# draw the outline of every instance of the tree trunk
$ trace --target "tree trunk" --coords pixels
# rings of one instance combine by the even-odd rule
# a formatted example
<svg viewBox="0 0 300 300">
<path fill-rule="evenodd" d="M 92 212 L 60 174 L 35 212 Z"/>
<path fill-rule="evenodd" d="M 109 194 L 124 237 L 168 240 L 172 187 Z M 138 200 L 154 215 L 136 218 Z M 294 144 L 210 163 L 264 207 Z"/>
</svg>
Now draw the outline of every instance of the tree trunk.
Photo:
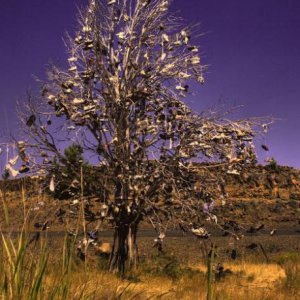
<svg viewBox="0 0 300 300">
<path fill-rule="evenodd" d="M 137 224 L 133 224 L 129 227 L 128 240 L 128 253 L 129 267 L 132 268 L 136 268 L 138 260 L 138 256 L 137 239 Z"/>
<path fill-rule="evenodd" d="M 125 264 L 127 260 L 128 256 L 128 250 L 127 241 L 129 228 L 125 225 L 121 226 L 119 226 L 115 228 L 114 238 L 111 256 L 110 255 L 109 268 L 110 272 L 123 274 L 125 271 Z"/>
<path fill-rule="evenodd" d="M 126 263 L 128 262 L 129 268 L 136 267 L 138 254 L 137 247 L 137 241 L 136 237 L 137 231 L 137 224 L 131 225 L 124 224 L 118 226 L 115 228 L 113 245 L 111 254 L 109 262 L 109 271 L 115 273 L 124 274 L 125 272 Z"/>
</svg>

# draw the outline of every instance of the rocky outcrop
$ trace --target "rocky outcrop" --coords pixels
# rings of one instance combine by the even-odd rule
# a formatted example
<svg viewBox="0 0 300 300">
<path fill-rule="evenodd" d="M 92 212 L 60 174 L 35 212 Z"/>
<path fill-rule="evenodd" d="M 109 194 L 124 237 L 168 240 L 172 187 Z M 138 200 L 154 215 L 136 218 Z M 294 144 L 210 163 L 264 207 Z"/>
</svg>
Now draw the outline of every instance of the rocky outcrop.
<svg viewBox="0 0 300 300">
<path fill-rule="evenodd" d="M 261 165 L 246 169 L 239 175 L 227 175 L 225 178 L 225 189 L 229 196 L 235 198 L 263 198 L 270 199 L 293 200 L 300 200 L 300 171 L 292 168 L 279 166 L 275 169 L 272 169 L 267 166 L 259 166 Z"/>
</svg>

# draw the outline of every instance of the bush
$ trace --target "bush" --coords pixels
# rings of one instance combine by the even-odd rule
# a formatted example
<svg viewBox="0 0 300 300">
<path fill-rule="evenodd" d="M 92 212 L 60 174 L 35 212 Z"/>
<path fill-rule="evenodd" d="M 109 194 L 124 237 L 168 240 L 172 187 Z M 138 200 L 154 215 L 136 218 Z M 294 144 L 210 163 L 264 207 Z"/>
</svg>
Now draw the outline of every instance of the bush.
<svg viewBox="0 0 300 300">
<path fill-rule="evenodd" d="M 279 167 L 277 162 L 273 156 L 272 159 L 271 157 L 268 161 L 268 164 L 266 166 L 267 169 L 274 171 L 278 171 Z"/>
</svg>

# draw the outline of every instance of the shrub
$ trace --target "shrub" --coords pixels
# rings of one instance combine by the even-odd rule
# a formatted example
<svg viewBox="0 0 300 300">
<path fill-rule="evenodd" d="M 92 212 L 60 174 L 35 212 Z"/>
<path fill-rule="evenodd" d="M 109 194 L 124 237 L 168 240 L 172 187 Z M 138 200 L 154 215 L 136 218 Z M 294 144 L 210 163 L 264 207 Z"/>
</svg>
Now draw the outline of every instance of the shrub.
<svg viewBox="0 0 300 300">
<path fill-rule="evenodd" d="M 268 160 L 268 164 L 266 166 L 267 169 L 274 171 L 278 171 L 278 164 L 274 157 L 273 157 Z"/>
</svg>

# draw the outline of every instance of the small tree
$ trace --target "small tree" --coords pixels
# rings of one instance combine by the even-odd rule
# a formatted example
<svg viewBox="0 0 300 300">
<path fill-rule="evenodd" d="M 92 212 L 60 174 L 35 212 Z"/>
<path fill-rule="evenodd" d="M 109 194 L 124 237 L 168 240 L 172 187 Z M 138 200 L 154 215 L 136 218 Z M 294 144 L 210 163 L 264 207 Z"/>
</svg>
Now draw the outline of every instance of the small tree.
<svg viewBox="0 0 300 300">
<path fill-rule="evenodd" d="M 53 168 L 51 174 L 55 179 L 55 186 L 54 197 L 61 199 L 67 199 L 72 197 L 81 195 L 81 177 L 83 177 L 84 181 L 83 191 L 84 195 L 94 193 L 97 191 L 93 188 L 94 184 L 93 172 L 95 172 L 84 158 L 83 155 L 83 150 L 81 146 L 77 144 L 72 144 L 64 150 L 64 159 L 54 160 L 51 164 Z"/>
<path fill-rule="evenodd" d="M 275 158 L 273 157 L 271 157 L 271 158 L 267 160 L 267 163 L 266 168 L 267 168 L 273 171 L 278 171 L 278 164 Z"/>
<path fill-rule="evenodd" d="M 79 18 L 79 28 L 74 37 L 68 37 L 69 67 L 66 71 L 54 66 L 48 71 L 49 79 L 43 86 L 40 99 L 28 101 L 29 118 L 23 118 L 31 138 L 28 142 L 35 165 L 44 168 L 50 167 L 39 161 L 38 156 L 44 150 L 52 161 L 65 159 L 57 146 L 60 141 L 80 141 L 83 150 L 96 156 L 104 170 L 107 181 L 101 182 L 106 193 L 99 208 L 104 216 L 112 220 L 115 232 L 113 250 L 110 260 L 110 271 L 123 272 L 127 260 L 134 266 L 137 258 L 137 234 L 139 223 L 147 218 L 161 235 L 169 225 L 179 223 L 183 230 L 190 229 L 195 231 L 204 214 L 211 215 L 211 208 L 217 195 L 222 193 L 222 177 L 206 171 L 218 167 L 221 171 L 236 174 L 246 165 L 255 162 L 254 146 L 252 142 L 255 131 L 262 124 L 260 119 L 231 121 L 222 117 L 220 113 L 211 111 L 200 114 L 192 111 L 184 101 L 191 83 L 203 84 L 205 67 L 201 62 L 198 47 L 193 44 L 194 26 L 182 26 L 178 18 L 169 14 L 169 0 L 111 0 L 105 1 L 92 1 L 86 10 L 81 10 Z M 54 125 L 59 126 L 59 134 L 55 134 Z"/>
</svg>

